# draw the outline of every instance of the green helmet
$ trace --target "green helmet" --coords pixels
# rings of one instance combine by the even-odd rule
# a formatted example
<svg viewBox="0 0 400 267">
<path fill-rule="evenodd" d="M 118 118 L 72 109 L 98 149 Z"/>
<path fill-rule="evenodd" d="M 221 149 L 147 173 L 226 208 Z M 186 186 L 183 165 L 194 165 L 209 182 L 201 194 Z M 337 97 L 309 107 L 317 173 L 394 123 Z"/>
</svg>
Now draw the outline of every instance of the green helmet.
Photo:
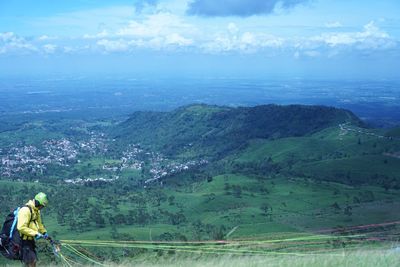
<svg viewBox="0 0 400 267">
<path fill-rule="evenodd" d="M 41 192 L 37 194 L 34 199 L 39 202 L 39 204 L 43 206 L 47 206 L 48 204 L 48 199 L 46 194 L 42 192 Z"/>
</svg>

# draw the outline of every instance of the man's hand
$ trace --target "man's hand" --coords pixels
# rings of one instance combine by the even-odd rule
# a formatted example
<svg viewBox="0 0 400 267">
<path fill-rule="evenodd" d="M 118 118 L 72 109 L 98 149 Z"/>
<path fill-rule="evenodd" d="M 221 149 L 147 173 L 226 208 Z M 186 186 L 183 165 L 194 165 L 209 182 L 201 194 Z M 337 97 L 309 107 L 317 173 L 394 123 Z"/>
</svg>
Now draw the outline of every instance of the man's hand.
<svg viewBox="0 0 400 267">
<path fill-rule="evenodd" d="M 45 238 L 43 237 L 45 236 L 40 233 L 39 233 L 35 235 L 35 240 L 40 240 L 38 239 Z"/>
<path fill-rule="evenodd" d="M 44 233 L 43 236 L 44 239 L 52 241 L 50 240 L 52 240 L 50 236 L 46 233 Z"/>
</svg>

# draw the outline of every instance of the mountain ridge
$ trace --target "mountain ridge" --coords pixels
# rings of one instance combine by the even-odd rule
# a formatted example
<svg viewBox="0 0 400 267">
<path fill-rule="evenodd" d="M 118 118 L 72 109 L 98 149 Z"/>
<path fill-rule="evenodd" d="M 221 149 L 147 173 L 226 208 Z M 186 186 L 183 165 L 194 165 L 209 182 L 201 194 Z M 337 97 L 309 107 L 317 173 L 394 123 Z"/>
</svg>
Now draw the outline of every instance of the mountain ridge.
<svg viewBox="0 0 400 267">
<path fill-rule="evenodd" d="M 191 150 L 202 155 L 220 158 L 227 153 L 238 148 L 252 139 L 277 139 L 285 137 L 295 137 L 304 136 L 341 123 L 351 123 L 358 126 L 364 126 L 363 122 L 350 111 L 333 107 L 296 105 L 281 106 L 272 104 L 249 107 L 231 107 L 200 104 L 194 104 L 181 107 L 169 112 L 142 111 L 133 113 L 130 118 L 120 124 L 111 132 L 115 139 L 121 143 L 136 142 L 162 151 L 167 154 L 181 154 Z"/>
</svg>

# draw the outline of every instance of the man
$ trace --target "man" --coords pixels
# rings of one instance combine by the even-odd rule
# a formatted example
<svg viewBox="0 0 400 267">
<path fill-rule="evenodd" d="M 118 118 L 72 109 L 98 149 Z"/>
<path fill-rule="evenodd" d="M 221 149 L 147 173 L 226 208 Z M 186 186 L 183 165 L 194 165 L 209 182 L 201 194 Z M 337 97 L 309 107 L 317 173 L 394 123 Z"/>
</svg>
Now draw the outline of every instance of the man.
<svg viewBox="0 0 400 267">
<path fill-rule="evenodd" d="M 25 266 L 34 267 L 36 266 L 37 258 L 36 250 L 35 241 L 41 238 L 50 239 L 44 226 L 42 223 L 40 211 L 42 208 L 48 205 L 48 199 L 45 193 L 41 192 L 35 196 L 33 200 L 29 200 L 24 207 L 20 208 L 18 215 L 18 219 L 17 228 L 21 237 L 22 242 L 21 247 L 21 251 L 22 261 L 24 262 Z"/>
</svg>

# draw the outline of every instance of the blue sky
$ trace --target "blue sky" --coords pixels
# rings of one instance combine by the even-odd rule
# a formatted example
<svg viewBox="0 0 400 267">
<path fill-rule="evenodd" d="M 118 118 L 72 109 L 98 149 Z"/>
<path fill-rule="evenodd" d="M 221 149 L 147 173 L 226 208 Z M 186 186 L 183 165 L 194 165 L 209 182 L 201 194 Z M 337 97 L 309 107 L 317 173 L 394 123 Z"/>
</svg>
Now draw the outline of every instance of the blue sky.
<svg viewBox="0 0 400 267">
<path fill-rule="evenodd" d="M 0 1 L 0 72 L 4 74 L 92 74 L 115 73 L 161 75 L 212 75 L 282 77 L 361 78 L 397 78 L 400 65 L 400 0 L 371 1 L 337 0 L 138 0 L 113 0 L 77 0 L 65 1 L 43 0 Z"/>
</svg>

